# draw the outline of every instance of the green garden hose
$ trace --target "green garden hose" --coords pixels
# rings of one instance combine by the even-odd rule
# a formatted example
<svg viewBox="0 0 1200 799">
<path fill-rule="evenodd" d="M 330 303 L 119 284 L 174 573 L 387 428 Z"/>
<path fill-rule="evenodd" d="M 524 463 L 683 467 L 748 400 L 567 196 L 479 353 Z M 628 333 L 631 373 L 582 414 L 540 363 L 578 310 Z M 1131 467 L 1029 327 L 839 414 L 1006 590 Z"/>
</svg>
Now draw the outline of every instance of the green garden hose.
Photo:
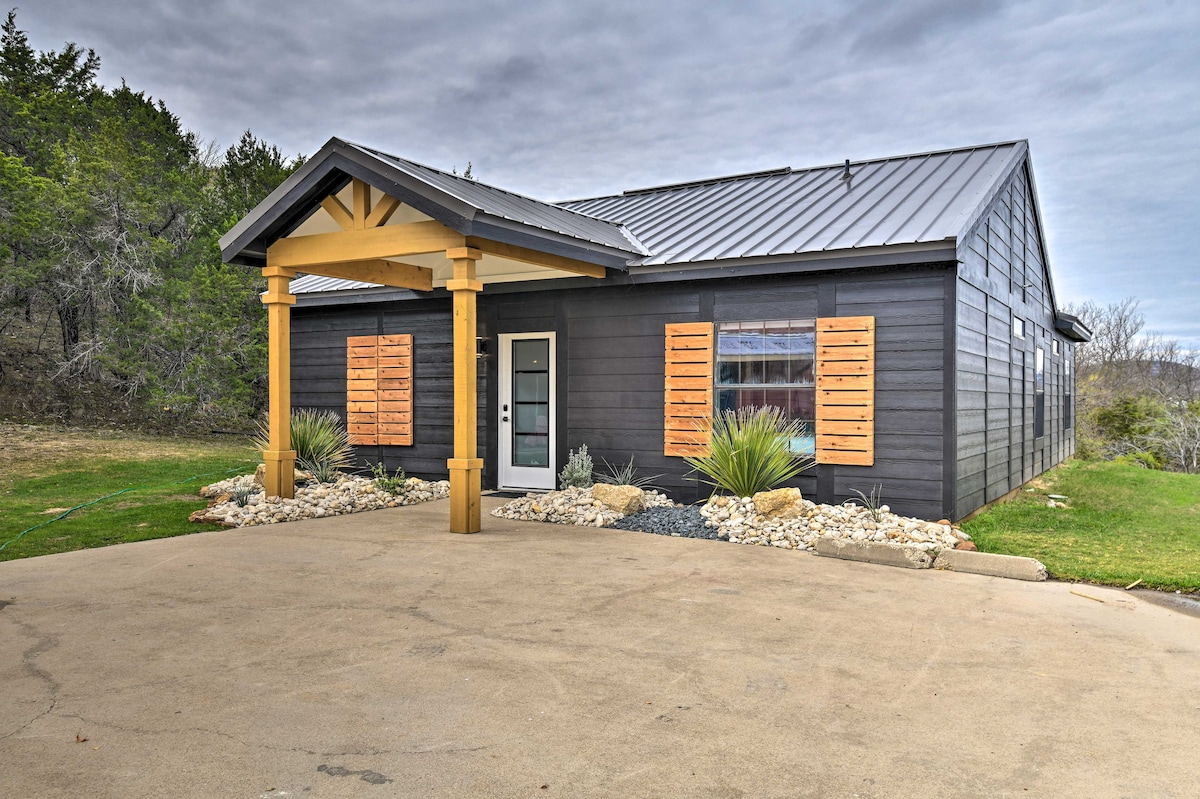
<svg viewBox="0 0 1200 799">
<path fill-rule="evenodd" d="M 227 470 L 197 474 L 182 480 L 154 486 L 130 487 L 75 506 L 66 510 L 57 516 L 26 529 L 10 540 L 0 545 L 0 551 L 4 550 L 7 546 L 19 540 L 28 533 L 41 528 L 65 518 L 75 511 L 91 506 L 112 498 L 134 491 L 159 489 L 191 482 L 197 479 L 214 475 L 230 473 L 243 470 L 244 466 L 238 466 Z"/>
</svg>

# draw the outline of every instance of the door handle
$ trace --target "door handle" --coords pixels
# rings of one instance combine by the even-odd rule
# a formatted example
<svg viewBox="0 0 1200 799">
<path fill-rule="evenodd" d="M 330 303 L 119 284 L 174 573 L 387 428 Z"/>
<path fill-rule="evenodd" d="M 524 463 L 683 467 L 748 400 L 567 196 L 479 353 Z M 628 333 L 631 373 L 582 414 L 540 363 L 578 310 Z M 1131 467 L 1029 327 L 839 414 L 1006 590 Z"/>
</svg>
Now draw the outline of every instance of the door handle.
<svg viewBox="0 0 1200 799">
<path fill-rule="evenodd" d="M 509 421 L 509 417 L 507 416 L 503 416 L 502 419 L 503 422 L 507 422 Z"/>
</svg>

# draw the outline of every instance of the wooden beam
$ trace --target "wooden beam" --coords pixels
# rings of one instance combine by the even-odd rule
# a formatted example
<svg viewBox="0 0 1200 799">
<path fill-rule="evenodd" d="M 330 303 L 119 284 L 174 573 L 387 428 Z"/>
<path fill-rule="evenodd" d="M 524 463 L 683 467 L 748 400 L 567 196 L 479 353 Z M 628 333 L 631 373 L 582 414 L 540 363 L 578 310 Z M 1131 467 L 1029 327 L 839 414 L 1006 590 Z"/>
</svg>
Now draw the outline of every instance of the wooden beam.
<svg viewBox="0 0 1200 799">
<path fill-rule="evenodd" d="M 289 283 L 294 271 L 269 266 L 262 270 L 268 281 L 268 289 L 262 300 L 267 307 L 269 328 L 268 378 L 269 396 L 268 433 L 269 448 L 262 453 L 265 465 L 264 488 L 265 496 L 294 497 L 294 465 L 296 454 L 290 444 L 290 307 L 296 300 L 289 292 Z"/>
<path fill-rule="evenodd" d="M 450 531 L 456 533 L 473 533 L 481 530 L 480 494 L 483 460 L 477 457 L 477 373 L 476 340 L 477 331 L 476 294 L 483 287 L 476 278 L 476 262 L 480 254 L 465 249 L 446 253 L 453 258 L 453 278 L 446 285 L 453 294 L 453 375 L 454 419 L 453 456 L 447 463 L 450 476 Z"/>
<path fill-rule="evenodd" d="M 398 208 L 400 204 L 399 200 L 389 195 L 383 195 L 372 210 L 366 220 L 365 227 L 370 228 L 378 227 L 384 225 L 391 217 Z"/>
<path fill-rule="evenodd" d="M 371 186 L 363 181 L 354 177 L 352 184 L 353 228 L 360 231 L 366 227 L 366 221 L 369 214 Z"/>
<path fill-rule="evenodd" d="M 419 291 L 432 291 L 433 274 L 431 269 L 405 263 L 387 261 L 380 259 L 323 264 L 304 271 L 310 274 L 371 283 Z"/>
<path fill-rule="evenodd" d="M 321 206 L 334 220 L 344 230 L 350 230 L 353 226 L 353 217 L 349 210 L 346 208 L 336 196 L 332 195 L 321 201 Z"/>
<path fill-rule="evenodd" d="M 493 256 L 596 278 L 603 278 L 607 275 L 605 267 L 565 257 L 540 252 L 533 249 L 468 236 L 466 242 L 467 246 L 475 248 Z"/>
<path fill-rule="evenodd" d="M 279 239 L 268 248 L 267 257 L 268 265 L 319 273 L 314 267 L 345 262 L 408 256 L 443 251 L 447 249 L 464 246 L 465 242 L 462 235 L 436 221 L 425 221 L 361 230 L 352 230 Z"/>
</svg>

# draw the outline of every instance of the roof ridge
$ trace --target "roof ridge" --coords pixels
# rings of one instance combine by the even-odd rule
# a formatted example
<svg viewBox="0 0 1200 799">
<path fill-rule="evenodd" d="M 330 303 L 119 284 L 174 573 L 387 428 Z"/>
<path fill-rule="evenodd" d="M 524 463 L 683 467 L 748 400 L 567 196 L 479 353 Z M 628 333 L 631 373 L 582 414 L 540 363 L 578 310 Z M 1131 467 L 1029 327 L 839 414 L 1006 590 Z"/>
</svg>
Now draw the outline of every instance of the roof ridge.
<svg viewBox="0 0 1200 799">
<path fill-rule="evenodd" d="M 659 185 L 628 190 L 617 193 L 559 201 L 552 204 L 570 210 L 567 205 L 621 197 L 642 195 L 712 184 L 742 180 L 748 180 L 779 175 L 812 172 L 830 169 L 845 169 L 845 162 L 797 168 L 785 167 L 776 169 L 755 171 Z M 851 167 L 890 161 L 898 161 L 954 153 L 990 149 L 1027 143 L 1028 139 L 1014 139 L 1005 141 L 945 148 L 920 152 L 862 159 L 847 159 Z"/>
<path fill-rule="evenodd" d="M 471 178 L 467 178 L 460 175 L 407 158 L 397 156 L 369 146 L 349 141 L 344 141 L 348 145 L 363 150 L 374 155 L 413 165 L 453 179 L 481 185 L 498 192 L 559 210 L 620 228 L 624 228 L 624 224 L 588 213 L 565 207 L 557 203 L 540 199 Z M 465 197 L 456 197 L 461 201 L 471 204 Z"/>
</svg>

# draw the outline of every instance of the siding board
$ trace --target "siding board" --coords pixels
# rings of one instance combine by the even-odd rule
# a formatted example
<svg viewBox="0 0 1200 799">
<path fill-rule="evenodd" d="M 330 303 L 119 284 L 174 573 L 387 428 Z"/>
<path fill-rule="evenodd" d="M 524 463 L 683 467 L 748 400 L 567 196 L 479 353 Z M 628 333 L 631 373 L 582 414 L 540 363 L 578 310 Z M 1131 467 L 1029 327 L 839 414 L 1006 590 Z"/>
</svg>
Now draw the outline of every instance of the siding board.
<svg viewBox="0 0 1200 799">
<path fill-rule="evenodd" d="M 705 281 L 704 292 L 684 283 L 559 289 L 539 286 L 530 291 L 480 296 L 481 335 L 558 328 L 565 355 L 558 363 L 563 382 L 559 417 L 566 420 L 558 457 L 586 442 L 597 461 L 624 462 L 632 455 L 643 474 L 664 474 L 656 481 L 679 500 L 693 501 L 709 494 L 710 488 L 683 476 L 689 471 L 679 458 L 664 455 L 664 328 L 669 323 L 870 315 L 876 317 L 875 462 L 873 466 L 820 466 L 790 481 L 807 496 L 828 501 L 855 496 L 848 489 L 882 483 L 888 502 L 896 512 L 937 519 L 954 511 L 943 507 L 943 473 L 938 453 L 945 441 L 946 411 L 939 383 L 944 343 L 942 300 L 947 265 Z M 438 298 L 328 309 L 298 308 L 293 311 L 293 349 L 307 353 L 295 361 L 292 399 L 345 412 L 346 353 L 328 333 L 374 335 L 408 332 L 414 334 L 414 442 L 412 447 L 359 447 L 360 463 L 380 461 L 419 477 L 444 478 L 453 438 L 450 302 Z M 485 401 L 488 359 L 481 363 L 481 441 L 495 425 L 495 407 Z M 485 484 L 494 485 L 494 451 L 485 451 Z M 827 469 L 829 493 L 818 497 L 818 471 Z M 818 314 L 818 296 L 830 298 Z"/>
</svg>

